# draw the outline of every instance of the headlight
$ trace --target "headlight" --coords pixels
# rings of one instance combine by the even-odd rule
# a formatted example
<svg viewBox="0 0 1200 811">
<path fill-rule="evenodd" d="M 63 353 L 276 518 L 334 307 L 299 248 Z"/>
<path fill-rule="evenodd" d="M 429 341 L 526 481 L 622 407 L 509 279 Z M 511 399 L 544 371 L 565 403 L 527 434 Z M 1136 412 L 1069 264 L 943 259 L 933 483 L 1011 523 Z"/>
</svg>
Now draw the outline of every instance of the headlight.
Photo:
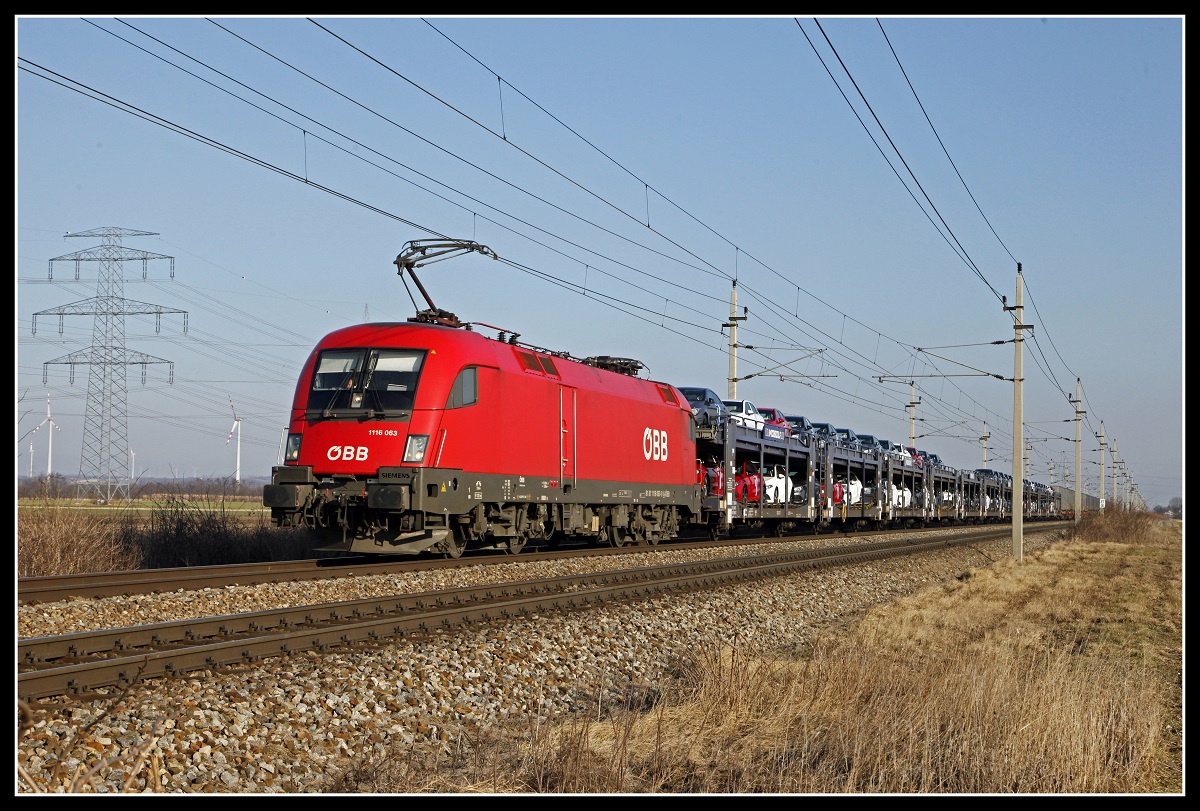
<svg viewBox="0 0 1200 811">
<path fill-rule="evenodd" d="M 429 439 L 429 435 L 410 435 L 407 440 L 403 457 L 403 462 L 410 463 L 419 463 L 423 462 L 428 444 Z"/>
<path fill-rule="evenodd" d="M 302 434 L 294 433 L 288 435 L 286 447 L 284 455 L 284 461 L 297 461 L 299 457 L 302 438 Z"/>
</svg>

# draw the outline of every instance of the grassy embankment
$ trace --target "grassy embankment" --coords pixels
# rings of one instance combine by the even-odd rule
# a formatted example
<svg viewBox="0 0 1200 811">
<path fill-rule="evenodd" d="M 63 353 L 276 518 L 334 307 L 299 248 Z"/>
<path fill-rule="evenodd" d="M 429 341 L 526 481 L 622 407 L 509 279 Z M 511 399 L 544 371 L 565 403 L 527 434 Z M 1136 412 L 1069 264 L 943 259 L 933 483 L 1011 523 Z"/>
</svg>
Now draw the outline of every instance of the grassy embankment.
<svg viewBox="0 0 1200 811">
<path fill-rule="evenodd" d="M 1085 522 L 1077 536 L 1015 562 L 1009 560 L 871 611 L 862 620 L 816 641 L 804 657 L 777 657 L 769 652 L 712 648 L 693 653 L 675 682 L 654 686 L 660 697 L 650 708 L 636 700 L 607 714 L 507 730 L 481 730 L 475 747 L 454 762 L 420 765 L 400 751 L 390 761 L 354 764 L 331 778 L 327 789 L 338 792 L 784 793 L 1180 793 L 1182 789 L 1182 541 L 1180 524 L 1163 525 L 1157 515 L 1109 513 Z"/>
</svg>

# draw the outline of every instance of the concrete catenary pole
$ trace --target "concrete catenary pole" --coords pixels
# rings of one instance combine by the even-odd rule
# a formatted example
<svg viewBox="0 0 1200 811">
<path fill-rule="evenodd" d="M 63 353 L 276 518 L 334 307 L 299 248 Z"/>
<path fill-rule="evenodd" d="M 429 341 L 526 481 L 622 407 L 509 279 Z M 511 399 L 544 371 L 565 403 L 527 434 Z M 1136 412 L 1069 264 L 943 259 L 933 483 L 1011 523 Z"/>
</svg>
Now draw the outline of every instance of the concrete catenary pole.
<svg viewBox="0 0 1200 811">
<path fill-rule="evenodd" d="M 737 282 L 735 277 L 732 284 L 729 321 L 722 326 L 729 328 L 729 361 L 728 398 L 732 400 L 737 398 L 737 350 L 738 346 L 737 339 L 737 325 L 739 321 L 744 320 L 748 317 L 745 313 L 739 317 L 737 313 Z"/>
<path fill-rule="evenodd" d="M 1079 410 L 1081 402 L 1081 395 L 1085 393 L 1080 388 L 1079 378 L 1075 378 L 1075 523 L 1077 524 L 1084 519 L 1084 481 L 1082 477 L 1084 473 L 1084 446 L 1081 441 L 1080 432 L 1082 425 L 1082 417 L 1088 412 Z"/>
<path fill-rule="evenodd" d="M 915 407 L 920 404 L 920 399 L 915 396 L 915 381 L 910 381 L 910 401 L 909 405 L 910 415 L 910 446 L 915 447 Z"/>
<path fill-rule="evenodd" d="M 1084 473 L 1084 459 L 1081 454 L 1085 447 L 1081 443 L 1080 430 L 1082 423 L 1079 419 L 1088 412 L 1079 410 L 1082 392 L 1080 388 L 1079 378 L 1075 378 L 1075 398 L 1071 402 L 1075 409 L 1075 523 L 1077 524 L 1084 519 L 1084 482 L 1081 477 Z"/>
<path fill-rule="evenodd" d="M 1015 306 L 1003 308 L 1014 313 L 1014 395 L 1013 408 L 1014 414 L 1012 474 L 1012 554 L 1018 562 L 1023 561 L 1023 504 L 1024 494 L 1020 448 L 1024 446 L 1023 427 L 1023 330 L 1032 327 L 1022 323 L 1023 313 L 1023 280 L 1021 263 L 1017 263 Z"/>
<path fill-rule="evenodd" d="M 736 278 L 732 286 L 730 305 L 729 330 L 729 368 L 727 393 L 730 399 L 736 399 L 737 385 L 737 358 L 736 354 L 737 346 L 737 301 Z"/>
<path fill-rule="evenodd" d="M 1105 448 L 1106 446 L 1103 421 L 1101 421 L 1099 438 L 1100 444 L 1100 466 L 1099 507 L 1102 511 L 1105 507 L 1105 466 L 1106 462 L 1105 455 Z"/>
<path fill-rule="evenodd" d="M 1113 500 L 1115 509 L 1119 509 L 1120 505 L 1118 489 L 1118 473 L 1117 468 L 1121 463 L 1118 458 L 1118 442 L 1114 439 L 1112 446 L 1113 488 Z"/>
</svg>

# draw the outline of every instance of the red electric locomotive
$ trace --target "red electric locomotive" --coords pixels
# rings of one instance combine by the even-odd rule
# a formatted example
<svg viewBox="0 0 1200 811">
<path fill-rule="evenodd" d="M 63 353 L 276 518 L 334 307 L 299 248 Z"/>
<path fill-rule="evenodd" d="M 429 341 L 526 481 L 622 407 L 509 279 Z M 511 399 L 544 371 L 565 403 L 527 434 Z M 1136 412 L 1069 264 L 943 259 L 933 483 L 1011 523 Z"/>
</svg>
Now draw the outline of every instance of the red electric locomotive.
<svg viewBox="0 0 1200 811">
<path fill-rule="evenodd" d="M 468 546 L 498 546 L 514 553 L 536 538 L 553 544 L 567 534 L 596 543 L 656 542 L 671 537 L 700 510 L 703 488 L 696 483 L 695 427 L 690 405 L 674 386 L 635 377 L 641 366 L 637 361 L 605 357 L 579 359 L 517 343 L 515 334 L 489 338 L 432 304 L 412 270 L 431 258 L 466 249 L 495 256 L 477 243 L 451 242 L 426 245 L 413 241 L 396 260 L 402 274 L 407 269 L 431 307 L 405 323 L 362 324 L 338 330 L 320 340 L 301 371 L 292 408 L 283 466 L 276 466 L 262 499 L 278 526 L 308 526 L 328 534 L 331 550 L 390 554 L 435 551 L 457 558 Z"/>
</svg>

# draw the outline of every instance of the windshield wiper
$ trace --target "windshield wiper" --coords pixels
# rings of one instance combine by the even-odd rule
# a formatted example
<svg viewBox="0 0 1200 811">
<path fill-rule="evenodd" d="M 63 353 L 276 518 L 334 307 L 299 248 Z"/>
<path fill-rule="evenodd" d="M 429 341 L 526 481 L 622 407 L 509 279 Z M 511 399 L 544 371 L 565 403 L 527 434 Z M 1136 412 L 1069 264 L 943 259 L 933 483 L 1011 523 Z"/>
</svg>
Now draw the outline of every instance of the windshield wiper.
<svg viewBox="0 0 1200 811">
<path fill-rule="evenodd" d="M 326 419 L 330 419 L 334 416 L 333 412 L 341 395 L 347 390 L 340 387 L 334 391 L 329 401 L 322 411 L 322 417 Z"/>
</svg>

